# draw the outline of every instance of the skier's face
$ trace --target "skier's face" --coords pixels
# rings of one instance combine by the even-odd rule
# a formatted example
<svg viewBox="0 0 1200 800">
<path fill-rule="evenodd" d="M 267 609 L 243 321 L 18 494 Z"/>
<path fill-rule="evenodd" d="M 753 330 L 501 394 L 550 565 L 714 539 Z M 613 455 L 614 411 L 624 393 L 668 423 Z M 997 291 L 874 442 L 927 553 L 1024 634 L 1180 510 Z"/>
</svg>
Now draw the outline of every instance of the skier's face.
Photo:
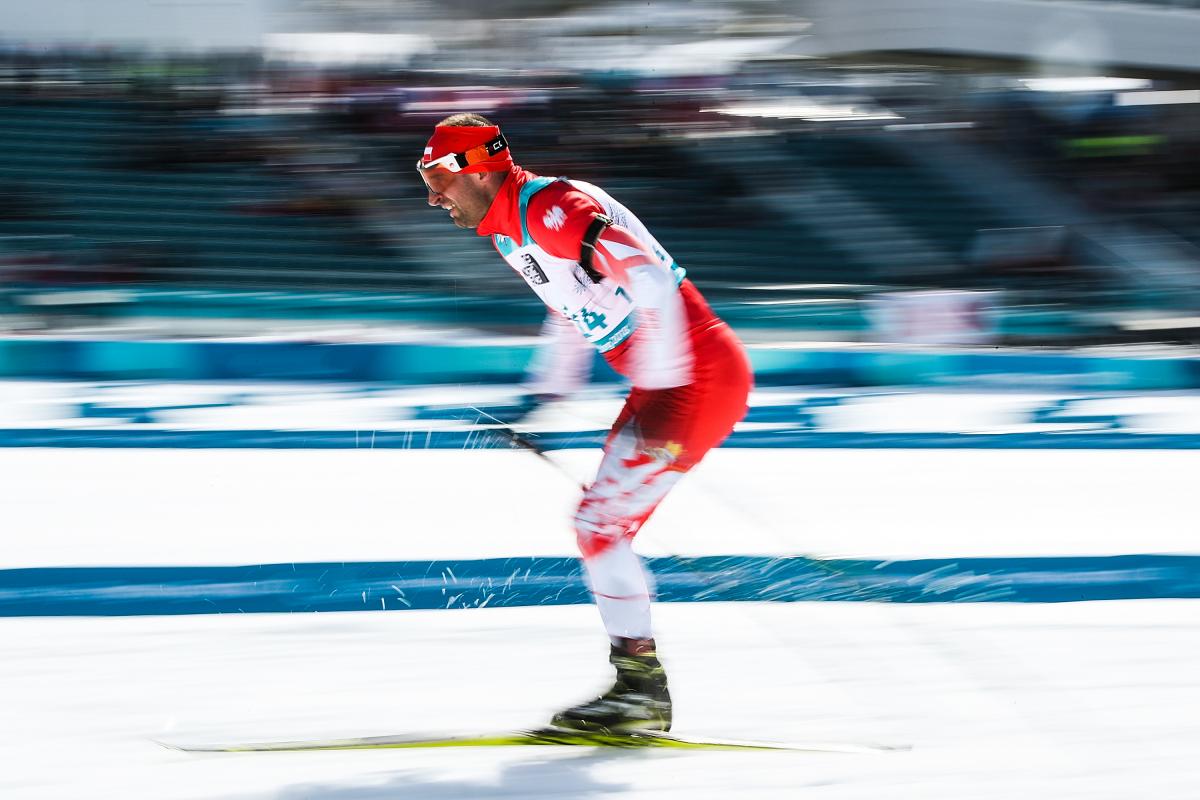
<svg viewBox="0 0 1200 800">
<path fill-rule="evenodd" d="M 427 201 L 430 206 L 445 208 L 456 227 L 472 229 L 476 228 L 487 213 L 495 196 L 490 177 L 494 173 L 451 173 L 438 168 L 420 172 L 428 193 Z"/>
</svg>

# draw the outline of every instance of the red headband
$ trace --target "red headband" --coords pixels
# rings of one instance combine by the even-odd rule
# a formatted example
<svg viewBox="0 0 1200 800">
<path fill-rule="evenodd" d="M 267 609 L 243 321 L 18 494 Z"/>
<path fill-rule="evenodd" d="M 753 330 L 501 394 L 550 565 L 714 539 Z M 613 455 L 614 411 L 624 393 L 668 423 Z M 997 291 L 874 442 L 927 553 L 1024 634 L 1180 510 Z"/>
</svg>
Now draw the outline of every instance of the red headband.
<svg viewBox="0 0 1200 800">
<path fill-rule="evenodd" d="M 427 164 L 445 155 L 463 153 L 473 148 L 480 147 L 495 139 L 499 134 L 499 126 L 436 126 L 432 137 L 428 140 L 421 162 Z M 476 162 L 459 170 L 464 173 L 472 173 L 506 171 L 514 164 L 510 151 L 506 148 L 482 161 L 471 159 Z"/>
</svg>

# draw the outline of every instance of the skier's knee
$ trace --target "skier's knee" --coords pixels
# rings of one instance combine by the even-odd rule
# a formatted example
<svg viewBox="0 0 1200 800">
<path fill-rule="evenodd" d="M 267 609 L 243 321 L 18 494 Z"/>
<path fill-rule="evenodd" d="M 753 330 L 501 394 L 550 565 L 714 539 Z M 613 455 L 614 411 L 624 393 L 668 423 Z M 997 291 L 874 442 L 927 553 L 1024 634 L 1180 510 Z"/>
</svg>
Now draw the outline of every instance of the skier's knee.
<svg viewBox="0 0 1200 800">
<path fill-rule="evenodd" d="M 574 517 L 574 528 L 579 549 L 584 558 L 591 558 L 605 552 L 627 535 L 630 527 L 625 520 L 605 513 L 600 504 L 585 498 L 580 504 Z"/>
</svg>

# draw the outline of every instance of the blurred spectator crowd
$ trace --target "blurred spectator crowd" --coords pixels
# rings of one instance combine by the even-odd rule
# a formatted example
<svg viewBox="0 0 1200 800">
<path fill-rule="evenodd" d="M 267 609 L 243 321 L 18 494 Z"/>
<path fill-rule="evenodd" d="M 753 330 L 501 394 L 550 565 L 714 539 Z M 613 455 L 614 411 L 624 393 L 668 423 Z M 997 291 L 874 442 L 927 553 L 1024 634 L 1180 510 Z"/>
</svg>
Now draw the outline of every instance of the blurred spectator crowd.
<svg viewBox="0 0 1200 800">
<path fill-rule="evenodd" d="M 932 289 L 988 292 L 1006 306 L 1066 309 L 1080 314 L 1153 310 L 1185 315 L 1200 291 L 1200 85 L 1183 76 L 1069 76 L 1058 80 L 1024 75 L 1018 65 L 936 62 L 850 63 L 778 57 L 749 60 L 720 75 L 296 65 L 269 60 L 261 53 L 159 56 L 125 51 L 40 51 L 0 50 L 0 275 L 13 312 L 15 291 L 86 286 L 168 289 L 516 297 L 524 291 L 480 238 L 464 235 L 426 208 L 423 188 L 412 166 L 436 120 L 467 109 L 490 116 L 504 128 L 518 162 L 536 172 L 595 181 L 634 209 L 713 299 L 756 307 L 782 324 L 817 307 L 889 292 Z"/>
</svg>

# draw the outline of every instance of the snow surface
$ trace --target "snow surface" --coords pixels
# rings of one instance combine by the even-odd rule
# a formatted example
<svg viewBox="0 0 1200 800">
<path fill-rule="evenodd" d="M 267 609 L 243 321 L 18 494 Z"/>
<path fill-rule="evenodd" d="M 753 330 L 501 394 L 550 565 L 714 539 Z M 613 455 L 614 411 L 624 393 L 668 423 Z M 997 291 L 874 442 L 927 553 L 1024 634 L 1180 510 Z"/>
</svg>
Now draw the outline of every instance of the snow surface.
<svg viewBox="0 0 1200 800">
<path fill-rule="evenodd" d="M 915 606 L 861 603 L 669 604 L 656 609 L 660 643 L 670 671 L 681 733 L 781 741 L 866 741 L 913 745 L 911 752 L 873 754 L 617 752 L 553 748 L 188 755 L 160 748 L 151 739 L 192 743 L 456 730 L 485 731 L 537 724 L 554 711 L 605 682 L 604 646 L 592 608 L 583 606 L 424 612 L 1 620 L 0 693 L 7 723 L 0 727 L 0 796 L 17 800 L 60 800 L 67 798 L 382 800 L 386 798 L 796 798 L 1194 798 L 1200 770 L 1192 759 L 1200 742 L 1200 683 L 1194 666 L 1200 645 L 1196 600 L 1042 605 L 993 604 Z"/>
<path fill-rule="evenodd" d="M 955 800 L 1189 798 L 1200 796 L 1200 770 L 1191 759 L 1200 747 L 1200 600 L 1142 600 L 1059 604 L 704 603 L 656 605 L 656 628 L 675 694 L 679 733 L 731 738 L 911 744 L 910 752 L 873 754 L 635 752 L 558 748 L 186 755 L 153 743 L 352 736 L 423 731 L 488 731 L 537 725 L 558 707 L 581 700 L 608 680 L 604 638 L 594 608 L 582 606 L 322 614 L 0 619 L 1 798 L 5 800 L 259 800 L 354 800 L 476 798 L 951 798 Z M 569 554 L 574 482 L 528 454 L 504 451 L 312 451 L 32 450 L 0 449 L 0 501 L 6 509 L 1 567 L 125 564 L 212 564 Z M 720 450 L 680 485 L 639 539 L 642 552 L 838 554 L 879 557 L 1197 552 L 1191 491 L 1200 455 L 1192 451 L 922 451 Z M 557 454 L 568 471 L 583 478 L 599 454 L 574 450 Z"/>
<path fill-rule="evenodd" d="M 506 450 L 73 450 L 0 448 L 0 504 L 13 545 L 0 550 L 0 568 L 51 566 L 200 565 L 577 555 L 570 523 L 582 482 L 594 473 L 600 450 L 555 451 L 563 473 L 526 452 Z M 1200 450 L 795 450 L 731 449 L 714 451 L 671 492 L 638 537 L 638 549 L 646 555 L 804 555 L 902 559 L 1200 552 L 1195 530 L 1194 478 L 1200 471 Z"/>
</svg>

